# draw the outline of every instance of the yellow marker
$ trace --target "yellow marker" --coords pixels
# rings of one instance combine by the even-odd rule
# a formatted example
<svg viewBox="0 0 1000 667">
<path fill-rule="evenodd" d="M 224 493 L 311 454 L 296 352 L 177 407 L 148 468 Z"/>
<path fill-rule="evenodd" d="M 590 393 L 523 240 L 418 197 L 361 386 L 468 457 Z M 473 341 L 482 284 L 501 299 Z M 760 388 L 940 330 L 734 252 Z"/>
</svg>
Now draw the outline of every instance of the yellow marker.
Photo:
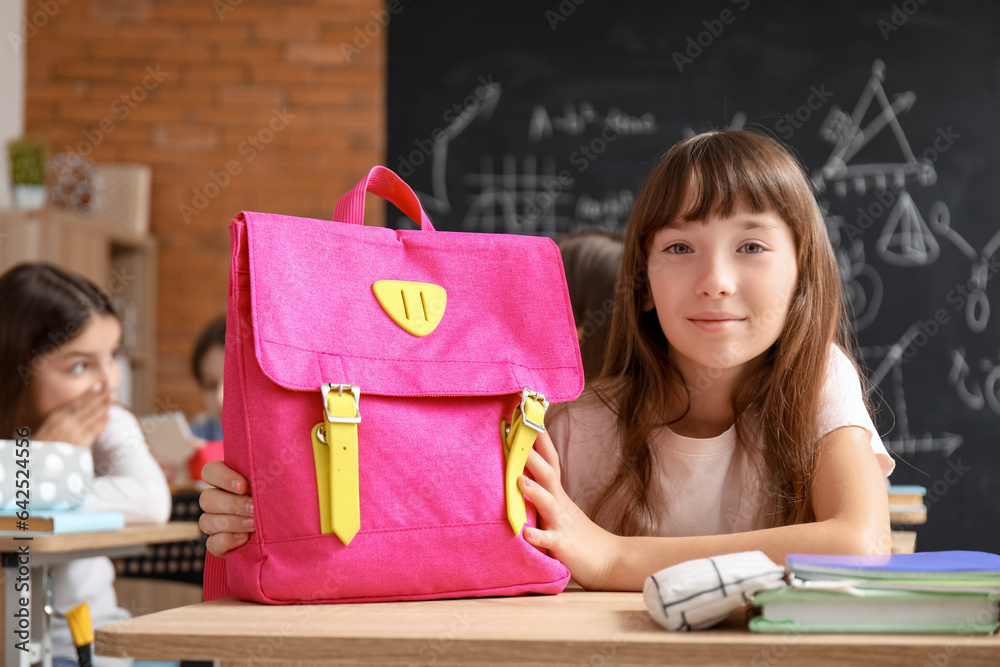
<svg viewBox="0 0 1000 667">
<path fill-rule="evenodd" d="M 66 617 L 78 654 L 79 667 L 91 667 L 92 659 L 93 630 L 87 603 L 83 602 L 67 612 Z"/>
<path fill-rule="evenodd" d="M 504 419 L 501 423 L 501 433 L 506 461 L 505 474 L 505 494 L 508 520 L 515 534 L 520 535 L 527 518 L 523 496 L 516 483 L 523 473 L 528 456 L 539 433 L 544 431 L 544 416 L 549 404 L 543 395 L 525 388 L 522 393 L 521 403 L 514 410 L 509 426 Z"/>
<path fill-rule="evenodd" d="M 415 336 L 422 337 L 431 333 L 441 321 L 446 307 L 447 296 L 444 288 L 434 284 L 391 280 L 379 280 L 372 285 L 373 292 L 385 312 L 402 328 Z"/>
</svg>

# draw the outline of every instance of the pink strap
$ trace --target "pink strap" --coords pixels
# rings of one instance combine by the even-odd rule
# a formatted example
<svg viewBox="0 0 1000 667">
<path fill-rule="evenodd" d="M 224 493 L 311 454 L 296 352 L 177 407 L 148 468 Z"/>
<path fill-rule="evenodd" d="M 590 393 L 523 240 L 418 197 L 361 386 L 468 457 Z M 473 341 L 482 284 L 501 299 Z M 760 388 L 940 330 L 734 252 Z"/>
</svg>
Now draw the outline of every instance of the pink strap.
<svg viewBox="0 0 1000 667">
<path fill-rule="evenodd" d="M 225 565 L 225 560 L 206 552 L 206 559 L 204 568 L 203 587 L 204 600 L 208 601 L 233 595 L 228 586 Z"/>
<path fill-rule="evenodd" d="M 369 172 L 357 185 L 339 199 L 335 207 L 334 218 L 338 221 L 356 224 L 364 224 L 365 193 L 372 193 L 385 199 L 396 206 L 413 221 L 418 222 L 423 230 L 434 231 L 433 225 L 421 206 L 418 199 L 410 187 L 393 172 L 384 166 L 375 166 Z"/>
</svg>

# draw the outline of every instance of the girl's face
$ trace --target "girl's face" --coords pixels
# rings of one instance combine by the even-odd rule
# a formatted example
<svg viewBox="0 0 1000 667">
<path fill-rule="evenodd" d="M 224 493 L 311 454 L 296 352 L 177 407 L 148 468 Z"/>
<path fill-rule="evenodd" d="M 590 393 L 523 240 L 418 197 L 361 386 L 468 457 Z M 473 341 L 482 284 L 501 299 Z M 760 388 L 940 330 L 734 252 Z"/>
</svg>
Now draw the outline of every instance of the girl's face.
<svg viewBox="0 0 1000 667">
<path fill-rule="evenodd" d="M 670 354 L 689 386 L 698 387 L 700 382 L 707 384 L 734 370 L 739 378 L 753 370 L 782 332 L 797 282 L 797 255 L 793 234 L 787 223 L 774 213 L 750 213 L 738 210 L 731 216 L 723 217 L 713 214 L 703 222 L 678 222 L 662 228 L 655 234 L 647 264 L 651 297 L 646 308 L 655 307 L 660 325 L 670 345 Z"/>
<path fill-rule="evenodd" d="M 220 418 L 222 412 L 224 387 L 223 382 L 225 351 L 224 346 L 216 345 L 208 349 L 200 361 L 200 373 L 202 381 L 200 386 L 207 414 Z"/>
<path fill-rule="evenodd" d="M 120 383 L 120 369 L 114 357 L 121 339 L 121 327 L 116 317 L 104 314 L 95 314 L 81 329 L 77 336 L 37 362 L 38 373 L 32 378 L 29 391 L 36 414 L 42 420 L 57 408 L 81 396 L 98 384 L 116 391 Z"/>
</svg>

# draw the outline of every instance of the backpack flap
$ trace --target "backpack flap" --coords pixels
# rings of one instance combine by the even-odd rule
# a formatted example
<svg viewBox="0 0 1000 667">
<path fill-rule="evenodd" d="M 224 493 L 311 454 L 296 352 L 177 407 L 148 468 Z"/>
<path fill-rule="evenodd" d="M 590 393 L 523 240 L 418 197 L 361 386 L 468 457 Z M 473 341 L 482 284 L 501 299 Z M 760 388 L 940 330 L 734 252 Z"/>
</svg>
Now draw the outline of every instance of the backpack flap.
<svg viewBox="0 0 1000 667">
<path fill-rule="evenodd" d="M 388 396 L 477 396 L 515 394 L 527 386 L 557 403 L 579 396 L 584 382 L 576 332 L 558 248 L 550 239 L 522 236 L 391 229 L 244 211 L 235 223 L 245 223 L 255 355 L 265 375 L 286 389 L 315 391 L 325 382 L 360 384 L 364 394 Z"/>
</svg>

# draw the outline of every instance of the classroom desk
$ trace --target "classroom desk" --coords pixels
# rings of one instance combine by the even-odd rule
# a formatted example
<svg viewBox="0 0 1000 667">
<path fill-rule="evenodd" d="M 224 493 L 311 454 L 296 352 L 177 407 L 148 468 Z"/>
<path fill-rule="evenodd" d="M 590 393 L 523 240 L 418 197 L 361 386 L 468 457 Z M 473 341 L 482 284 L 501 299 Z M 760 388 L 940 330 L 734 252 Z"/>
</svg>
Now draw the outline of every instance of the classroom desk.
<svg viewBox="0 0 1000 667">
<path fill-rule="evenodd" d="M 640 593 L 587 592 L 574 587 L 557 596 L 537 596 L 340 605 L 265 606 L 229 598 L 173 609 L 103 626 L 96 633 L 96 653 L 156 660 L 218 659 L 230 664 L 263 665 L 279 660 L 283 666 L 321 660 L 325 664 L 402 665 L 488 665 L 503 664 L 586 665 L 739 665 L 756 667 L 807 665 L 814 667 L 853 665 L 932 665 L 996 667 L 1000 662 L 1000 636 L 808 635 L 763 635 L 747 632 L 744 612 L 735 613 L 720 628 L 694 633 L 669 633 L 659 628 L 647 613 Z"/>
<path fill-rule="evenodd" d="M 119 530 L 50 535 L 34 533 L 30 541 L 9 535 L 0 536 L 0 551 L 4 571 L 3 622 L 4 629 L 0 643 L 5 667 L 25 667 L 39 661 L 46 667 L 51 665 L 51 641 L 48 623 L 42 619 L 43 608 L 48 602 L 50 590 L 50 567 L 76 559 L 97 556 L 119 557 L 142 553 L 147 545 L 198 539 L 203 536 L 196 522 L 173 522 L 162 525 L 131 525 Z M 27 598 L 30 609 L 33 641 L 29 652 L 19 650 L 14 646 L 18 641 L 14 633 L 17 628 L 17 620 L 13 613 L 20 608 L 17 598 Z M 28 591 L 16 591 L 18 571 L 17 552 L 22 545 L 29 545 L 28 564 L 31 571 L 31 585 Z M 36 637 L 41 626 L 41 641 Z"/>
</svg>

